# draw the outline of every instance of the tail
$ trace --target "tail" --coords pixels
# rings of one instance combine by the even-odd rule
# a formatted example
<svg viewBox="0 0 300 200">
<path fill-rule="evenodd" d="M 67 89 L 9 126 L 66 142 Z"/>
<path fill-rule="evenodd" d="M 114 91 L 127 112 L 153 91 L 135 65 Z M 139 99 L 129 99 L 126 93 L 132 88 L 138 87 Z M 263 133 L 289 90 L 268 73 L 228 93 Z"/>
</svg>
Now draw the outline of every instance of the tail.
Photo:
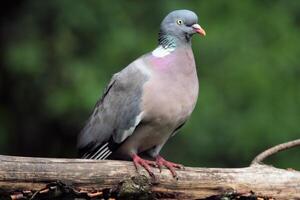
<svg viewBox="0 0 300 200">
<path fill-rule="evenodd" d="M 91 159 L 100 160 L 104 160 L 109 157 L 112 153 L 112 151 L 109 146 L 109 142 L 106 142 L 105 144 L 99 145 L 95 148 L 92 148 L 94 149 L 88 151 L 84 150 L 79 150 L 80 157 L 83 159 Z M 85 152 L 86 153 L 81 153 L 81 152 Z"/>
</svg>

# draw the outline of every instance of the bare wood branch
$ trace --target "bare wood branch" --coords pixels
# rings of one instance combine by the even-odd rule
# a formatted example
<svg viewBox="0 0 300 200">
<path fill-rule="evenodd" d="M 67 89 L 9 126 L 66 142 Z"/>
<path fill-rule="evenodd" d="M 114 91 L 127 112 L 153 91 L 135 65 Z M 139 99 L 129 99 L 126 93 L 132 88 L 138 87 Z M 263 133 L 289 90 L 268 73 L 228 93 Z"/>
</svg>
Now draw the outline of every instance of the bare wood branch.
<svg viewBox="0 0 300 200">
<path fill-rule="evenodd" d="M 263 162 L 266 158 L 277 153 L 294 147 L 300 146 L 300 139 L 297 139 L 292 141 L 280 144 L 266 150 L 255 157 L 252 162 L 251 165 L 259 164 Z"/>
<path fill-rule="evenodd" d="M 160 179 L 154 182 L 149 179 L 146 172 L 142 170 L 139 176 L 131 162 L 119 161 L 101 161 L 78 159 L 56 159 L 6 156 L 0 156 L 0 191 L 12 194 L 17 191 L 28 191 L 22 195 L 28 194 L 41 195 L 50 191 L 57 191 L 57 187 L 63 185 L 65 190 L 72 191 L 76 195 L 80 195 L 84 194 L 103 198 L 108 196 L 118 198 L 130 199 L 129 197 L 140 197 L 137 199 L 142 199 L 141 195 L 146 195 L 145 199 L 149 199 L 153 198 L 160 199 L 214 199 L 214 197 L 228 196 L 247 196 L 272 197 L 276 199 L 300 199 L 300 172 L 280 169 L 264 165 L 254 165 L 250 167 L 232 169 L 210 168 L 193 168 L 187 167 L 183 170 L 178 170 L 179 181 L 173 178 L 168 170 L 163 170 L 161 174 L 157 170 L 155 174 Z"/>
</svg>

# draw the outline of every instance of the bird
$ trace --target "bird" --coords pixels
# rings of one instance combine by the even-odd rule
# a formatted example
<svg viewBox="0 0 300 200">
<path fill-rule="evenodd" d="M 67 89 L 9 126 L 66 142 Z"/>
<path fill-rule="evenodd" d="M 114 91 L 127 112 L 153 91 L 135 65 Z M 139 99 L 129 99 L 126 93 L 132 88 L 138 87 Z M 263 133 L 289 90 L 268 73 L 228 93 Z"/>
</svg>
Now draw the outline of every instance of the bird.
<svg viewBox="0 0 300 200">
<path fill-rule="evenodd" d="M 170 12 L 161 22 L 158 37 L 158 46 L 152 51 L 143 55 L 132 62 L 126 67 L 119 72 L 114 74 L 104 91 L 102 96 L 96 104 L 92 113 L 78 136 L 77 147 L 81 158 L 101 160 L 107 159 L 122 160 L 132 160 L 137 170 L 141 166 L 148 172 L 150 176 L 154 177 L 153 167 L 158 167 L 160 170 L 165 167 L 170 170 L 173 177 L 177 177 L 176 169 L 184 166 L 166 160 L 160 154 L 161 149 L 171 137 L 175 135 L 188 119 L 195 107 L 197 100 L 199 87 L 195 61 L 191 44 L 191 40 L 194 33 L 204 37 L 207 34 L 198 22 L 198 16 L 192 11 L 183 9 Z"/>
</svg>

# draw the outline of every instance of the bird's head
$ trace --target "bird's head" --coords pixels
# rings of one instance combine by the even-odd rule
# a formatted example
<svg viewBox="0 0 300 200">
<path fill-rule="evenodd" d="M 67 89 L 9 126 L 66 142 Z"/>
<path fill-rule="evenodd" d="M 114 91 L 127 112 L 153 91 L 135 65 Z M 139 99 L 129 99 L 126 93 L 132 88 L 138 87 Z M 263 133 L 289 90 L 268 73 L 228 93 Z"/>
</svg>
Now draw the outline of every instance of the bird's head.
<svg viewBox="0 0 300 200">
<path fill-rule="evenodd" d="M 170 36 L 180 40 L 181 41 L 185 41 L 189 42 L 192 36 L 196 33 L 200 34 L 201 35 L 205 37 L 206 33 L 198 23 L 198 19 L 197 15 L 193 12 L 189 10 L 176 10 L 171 12 L 165 17 L 161 23 L 160 30 L 160 36 L 164 35 L 165 36 Z"/>
</svg>

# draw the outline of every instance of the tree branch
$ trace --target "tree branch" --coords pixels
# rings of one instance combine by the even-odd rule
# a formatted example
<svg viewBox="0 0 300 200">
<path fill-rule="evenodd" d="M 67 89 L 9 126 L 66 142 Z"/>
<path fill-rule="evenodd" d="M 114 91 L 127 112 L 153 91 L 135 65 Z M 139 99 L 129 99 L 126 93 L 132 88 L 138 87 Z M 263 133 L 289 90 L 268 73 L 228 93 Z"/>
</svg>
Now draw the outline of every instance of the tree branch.
<svg viewBox="0 0 300 200">
<path fill-rule="evenodd" d="M 88 199 L 92 197 L 126 199 L 218 199 L 222 197 L 252 197 L 271 197 L 277 199 L 300 199 L 300 172 L 280 169 L 264 165 L 254 165 L 250 167 L 232 169 L 210 168 L 195 168 L 187 167 L 183 170 L 177 170 L 179 180 L 174 179 L 168 170 L 163 170 L 161 174 L 156 169 L 155 174 L 159 179 L 155 181 L 150 179 L 144 169 L 137 173 L 131 162 L 106 160 L 102 161 L 78 159 L 59 159 L 39 158 L 4 156 L 0 156 L 0 197 L 7 195 L 14 199 L 21 197 L 26 199 L 40 199 L 46 195 L 50 200 L 54 196 L 63 195 L 64 198 L 69 197 Z"/>
<path fill-rule="evenodd" d="M 259 164 L 263 162 L 266 158 L 277 153 L 294 147 L 300 146 L 300 139 L 296 140 L 295 140 L 288 142 L 280 144 L 266 150 L 255 157 L 252 162 L 251 165 Z"/>
</svg>

